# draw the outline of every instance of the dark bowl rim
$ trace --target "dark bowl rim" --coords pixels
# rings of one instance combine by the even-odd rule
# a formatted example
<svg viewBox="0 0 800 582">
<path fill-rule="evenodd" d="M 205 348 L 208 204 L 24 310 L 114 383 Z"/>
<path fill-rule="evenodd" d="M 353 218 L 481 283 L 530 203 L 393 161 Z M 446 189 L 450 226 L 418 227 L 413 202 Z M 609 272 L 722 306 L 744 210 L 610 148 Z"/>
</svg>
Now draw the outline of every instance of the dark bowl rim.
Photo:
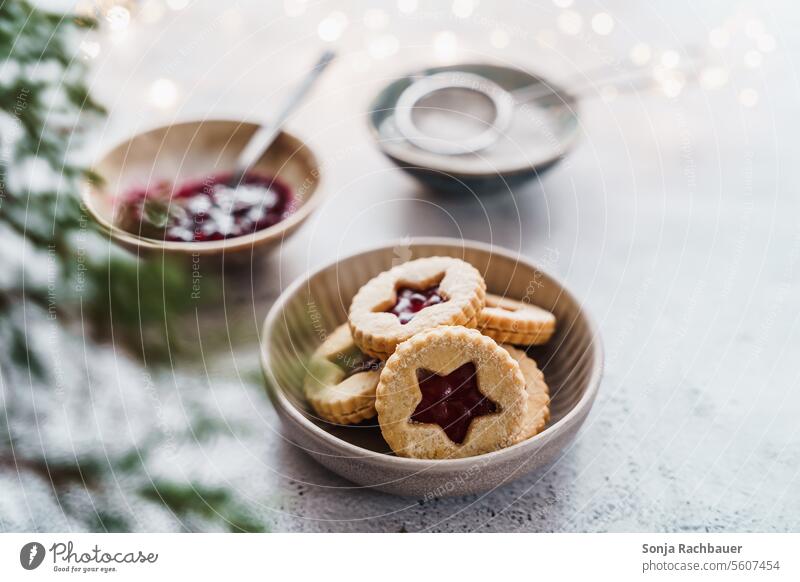
<svg viewBox="0 0 800 582">
<path fill-rule="evenodd" d="M 265 318 L 261 331 L 260 354 L 262 368 L 273 403 L 289 416 L 291 420 L 311 436 L 329 443 L 333 446 L 345 450 L 354 457 L 384 463 L 392 463 L 404 468 L 417 470 L 452 469 L 462 465 L 469 465 L 478 460 L 487 462 L 501 462 L 505 459 L 512 458 L 530 448 L 535 448 L 578 421 L 580 426 L 582 412 L 588 414 L 598 392 L 604 369 L 604 350 L 599 330 L 590 314 L 560 280 L 529 261 L 505 248 L 478 241 L 443 237 L 416 237 L 411 240 L 396 239 L 370 246 L 311 270 L 295 279 L 278 297 Z M 286 396 L 285 389 L 279 382 L 272 371 L 267 345 L 269 334 L 287 302 L 308 280 L 336 264 L 368 253 L 395 246 L 399 244 L 451 246 L 483 251 L 523 263 L 527 267 L 538 269 L 559 286 L 562 293 L 574 301 L 587 324 L 593 349 L 592 368 L 586 391 L 566 415 L 537 435 L 513 446 L 476 456 L 451 459 L 419 459 L 402 457 L 369 450 L 353 444 L 324 430 L 309 420 Z"/>
</svg>

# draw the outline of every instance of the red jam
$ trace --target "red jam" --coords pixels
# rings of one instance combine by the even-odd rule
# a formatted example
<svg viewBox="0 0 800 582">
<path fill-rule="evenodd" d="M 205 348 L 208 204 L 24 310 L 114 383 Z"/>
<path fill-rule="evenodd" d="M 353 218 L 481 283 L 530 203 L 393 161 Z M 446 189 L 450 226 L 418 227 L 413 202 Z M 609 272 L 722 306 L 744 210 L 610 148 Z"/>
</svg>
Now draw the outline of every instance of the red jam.
<svg viewBox="0 0 800 582">
<path fill-rule="evenodd" d="M 423 290 L 419 290 L 406 287 L 402 287 L 397 290 L 397 299 L 395 304 L 385 311 L 397 316 L 401 324 L 405 325 L 413 319 L 414 315 L 426 307 L 439 304 L 448 300 L 438 293 L 439 287 L 436 285 Z"/>
<path fill-rule="evenodd" d="M 442 428 L 450 440 L 458 444 L 464 443 L 471 421 L 475 418 L 497 412 L 498 408 L 494 402 L 480 392 L 478 385 L 476 366 L 470 362 L 461 366 L 449 374 L 441 376 L 423 368 L 416 371 L 422 399 L 410 417 L 413 422 L 437 424 Z"/>
<path fill-rule="evenodd" d="M 237 187 L 230 187 L 231 174 L 218 174 L 180 184 L 162 182 L 150 187 L 133 190 L 124 195 L 120 226 L 132 233 L 167 241 L 188 242 L 215 241 L 249 234 L 273 226 L 287 217 L 294 211 L 294 199 L 291 189 L 283 182 L 278 179 L 249 172 Z"/>
</svg>

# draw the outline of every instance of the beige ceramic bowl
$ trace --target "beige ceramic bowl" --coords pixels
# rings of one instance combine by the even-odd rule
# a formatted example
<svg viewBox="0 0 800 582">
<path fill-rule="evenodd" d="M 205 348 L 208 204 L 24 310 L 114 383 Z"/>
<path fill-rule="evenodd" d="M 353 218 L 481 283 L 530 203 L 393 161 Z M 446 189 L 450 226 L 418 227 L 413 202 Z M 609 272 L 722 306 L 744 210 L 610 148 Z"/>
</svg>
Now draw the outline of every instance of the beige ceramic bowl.
<svg viewBox="0 0 800 582">
<path fill-rule="evenodd" d="M 315 156 L 301 140 L 284 131 L 253 168 L 257 171 L 282 179 L 293 191 L 299 202 L 297 210 L 286 219 L 271 227 L 243 236 L 219 241 L 197 242 L 172 242 L 138 236 L 116 227 L 114 202 L 116 197 L 134 187 L 139 187 L 162 180 L 179 181 L 232 170 L 237 156 L 258 127 L 254 123 L 225 120 L 206 120 L 181 123 L 157 128 L 137 135 L 113 148 L 92 169 L 102 180 L 100 184 L 86 183 L 83 193 L 83 200 L 94 219 L 120 244 L 142 254 L 156 251 L 179 255 L 195 254 L 210 255 L 227 254 L 266 250 L 278 244 L 308 217 L 318 202 L 319 166 Z"/>
<path fill-rule="evenodd" d="M 563 453 L 585 419 L 597 393 L 602 371 L 602 348 L 597 330 L 577 300 L 556 280 L 514 253 L 481 243 L 441 238 L 427 238 L 384 245 L 343 259 L 294 282 L 274 304 L 264 324 L 262 342 L 262 362 L 269 393 L 291 441 L 329 469 L 358 484 L 396 494 L 430 498 L 487 491 L 546 467 Z M 350 301 L 362 284 L 399 261 L 438 255 L 459 257 L 471 263 L 482 272 L 490 292 L 518 298 L 528 296 L 533 302 L 554 312 L 558 319 L 558 331 L 548 345 L 529 351 L 543 370 L 552 393 L 551 420 L 544 432 L 511 448 L 470 458 L 447 460 L 418 460 L 394 456 L 381 436 L 376 419 L 351 427 L 336 426 L 315 417 L 301 394 L 306 361 L 328 332 L 345 321 Z"/>
</svg>

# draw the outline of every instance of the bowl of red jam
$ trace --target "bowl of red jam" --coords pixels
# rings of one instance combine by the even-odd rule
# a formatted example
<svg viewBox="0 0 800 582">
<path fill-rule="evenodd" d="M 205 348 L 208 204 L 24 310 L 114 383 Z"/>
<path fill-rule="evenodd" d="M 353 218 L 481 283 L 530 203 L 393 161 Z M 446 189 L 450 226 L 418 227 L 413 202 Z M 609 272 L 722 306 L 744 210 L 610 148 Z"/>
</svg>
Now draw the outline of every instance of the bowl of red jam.
<svg viewBox="0 0 800 582">
<path fill-rule="evenodd" d="M 270 148 L 242 179 L 234 181 L 232 170 L 238 155 L 258 127 L 253 123 L 223 120 L 204 120 L 159 127 L 132 137 L 105 153 L 92 168 L 96 178 L 86 184 L 83 193 L 84 202 L 91 216 L 121 245 L 139 253 L 157 251 L 173 254 L 213 254 L 254 252 L 269 249 L 279 244 L 308 218 L 318 202 L 319 164 L 308 146 L 295 136 L 283 131 Z"/>
<path fill-rule="evenodd" d="M 486 492 L 516 480 L 523 480 L 520 491 L 536 485 L 536 476 L 569 453 L 592 406 L 599 387 L 603 365 L 600 333 L 580 300 L 541 267 L 512 251 L 474 241 L 444 238 L 419 238 L 384 243 L 350 256 L 343 257 L 305 275 L 284 288 L 265 319 L 261 339 L 261 359 L 268 393 L 295 454 L 308 454 L 324 466 L 353 483 L 395 494 L 425 499 Z M 551 390 L 550 421 L 541 433 L 507 448 L 475 456 L 449 459 L 419 459 L 396 456 L 383 438 L 376 417 L 354 425 L 339 425 L 322 420 L 310 407 L 302 389 L 309 359 L 330 332 L 347 320 L 347 310 L 359 288 L 377 274 L 396 265 L 398 245 L 408 250 L 408 260 L 436 256 L 450 256 L 465 260 L 481 272 L 490 293 L 519 298 L 535 293 L 535 302 L 554 313 L 559 323 L 555 335 L 547 344 L 528 348 L 528 354 L 536 360 Z M 476 376 L 472 364 L 466 364 L 446 376 L 438 376 L 425 369 L 418 370 L 418 381 L 426 386 L 423 397 L 430 392 L 431 402 L 421 402 L 410 420 L 445 424 L 453 429 L 448 435 L 456 443 L 464 441 L 468 424 L 444 420 L 450 412 L 435 406 L 453 386 L 465 387 L 458 397 L 446 400 L 478 415 L 494 413 L 496 404 L 480 395 L 477 385 L 466 381 Z M 398 287 L 396 303 L 386 310 L 407 319 L 428 306 L 448 300 L 438 294 L 438 287 L 417 289 Z M 367 360 L 360 369 L 379 369 L 379 362 Z M 352 488 L 342 480 L 340 487 Z"/>
</svg>

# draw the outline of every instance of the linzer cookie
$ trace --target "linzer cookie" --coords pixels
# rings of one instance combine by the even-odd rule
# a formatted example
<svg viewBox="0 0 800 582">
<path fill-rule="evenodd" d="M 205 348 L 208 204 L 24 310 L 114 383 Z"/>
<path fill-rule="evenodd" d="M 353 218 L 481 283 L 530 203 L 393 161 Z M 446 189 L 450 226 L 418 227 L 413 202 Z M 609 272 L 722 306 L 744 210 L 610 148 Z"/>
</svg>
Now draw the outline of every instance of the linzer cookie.
<svg viewBox="0 0 800 582">
<path fill-rule="evenodd" d="M 475 326 L 485 301 L 485 284 L 480 274 L 474 267 L 459 259 L 448 257 L 429 257 L 408 262 L 378 275 L 363 286 L 353 299 L 349 313 L 349 321 L 355 343 L 365 353 L 384 360 L 392 354 L 398 344 L 423 331 L 444 325 Z"/>
<path fill-rule="evenodd" d="M 335 329 L 314 353 L 310 360 L 304 386 L 306 397 L 317 414 L 328 421 L 339 424 L 353 424 L 375 416 L 375 392 L 379 378 L 382 362 L 364 355 L 354 344 L 348 325 L 344 324 Z"/>
<path fill-rule="evenodd" d="M 537 345 L 547 343 L 555 331 L 556 321 L 555 315 L 546 310 L 531 304 L 487 293 L 484 307 L 478 317 L 478 329 L 499 343 L 505 343 L 517 345 Z"/>
<path fill-rule="evenodd" d="M 537 365 L 536 361 L 531 358 L 524 352 L 507 345 L 501 345 L 518 363 L 526 383 L 526 391 L 528 403 L 527 410 L 522 424 L 522 428 L 518 434 L 515 442 L 521 442 L 537 434 L 543 430 L 550 417 L 549 402 L 549 389 L 545 381 L 543 374 Z"/>
<path fill-rule="evenodd" d="M 528 399 L 524 377 L 516 360 L 490 338 L 465 327 L 446 326 L 424 331 L 401 343 L 385 364 L 376 393 L 376 407 L 383 436 L 394 452 L 400 456 L 430 459 L 468 457 L 500 449 L 516 442 L 527 414 Z"/>
</svg>

